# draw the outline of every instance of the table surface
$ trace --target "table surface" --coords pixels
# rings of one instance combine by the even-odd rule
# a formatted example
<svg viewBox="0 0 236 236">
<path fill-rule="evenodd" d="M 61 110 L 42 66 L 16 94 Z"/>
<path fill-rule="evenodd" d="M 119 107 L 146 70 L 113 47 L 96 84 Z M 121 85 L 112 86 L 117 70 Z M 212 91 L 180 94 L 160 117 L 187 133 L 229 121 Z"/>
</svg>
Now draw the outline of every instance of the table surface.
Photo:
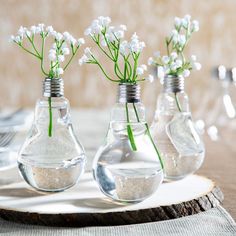
<svg viewBox="0 0 236 236">
<path fill-rule="evenodd" d="M 221 189 L 224 194 L 224 199 L 223 204 L 224 208 L 228 211 L 235 220 L 236 218 L 236 152 L 231 148 L 225 144 L 221 142 L 215 142 L 211 141 L 209 137 L 205 136 L 206 156 L 204 163 L 200 170 L 197 173 L 208 177 L 215 181 L 216 183 Z M 236 132 L 235 137 L 236 139 Z M 235 146 L 236 149 L 236 143 Z"/>
<path fill-rule="evenodd" d="M 209 136 L 205 134 L 204 139 L 206 150 L 206 154 L 204 163 L 202 167 L 198 170 L 196 174 L 203 175 L 212 179 L 221 189 L 224 194 L 224 198 L 223 205 L 226 210 L 231 214 L 234 219 L 236 219 L 236 143 L 234 149 L 234 150 L 222 141 L 212 141 Z M 107 130 L 109 119 L 109 110 L 81 110 L 74 115 L 72 113 L 72 121 L 74 117 L 74 124 L 78 130 L 78 134 L 81 141 L 84 145 L 88 155 L 88 163 L 87 168 L 91 170 L 91 163 L 98 146 L 102 144 L 104 140 Z M 91 136 L 94 138 L 91 143 Z M 236 132 L 235 134 L 235 141 L 236 139 Z M 90 136 L 87 134 L 91 134 Z"/>
<path fill-rule="evenodd" d="M 230 147 L 225 144 L 221 141 L 213 142 L 206 134 L 204 138 L 206 149 L 206 155 L 204 163 L 200 170 L 196 173 L 207 177 L 213 180 L 221 189 L 225 197 L 223 202 L 223 206 L 231 215 L 235 220 L 236 218 L 236 149 L 236 144 L 234 150 Z M 91 170 L 92 165 L 92 161 L 97 149 L 103 142 L 107 131 L 109 119 L 109 110 L 81 110 L 77 111 L 72 111 L 72 120 L 77 135 L 79 139 L 84 146 L 86 151 L 88 164 L 87 165 L 87 170 Z M 236 133 L 235 136 L 236 139 Z"/>
</svg>

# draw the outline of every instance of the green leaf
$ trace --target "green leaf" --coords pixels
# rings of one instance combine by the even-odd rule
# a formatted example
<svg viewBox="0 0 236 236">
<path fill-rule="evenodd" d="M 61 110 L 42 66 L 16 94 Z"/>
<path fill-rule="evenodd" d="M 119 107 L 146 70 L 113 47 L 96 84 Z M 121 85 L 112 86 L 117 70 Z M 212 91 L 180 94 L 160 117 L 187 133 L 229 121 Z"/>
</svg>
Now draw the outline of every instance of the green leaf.
<svg viewBox="0 0 236 236">
<path fill-rule="evenodd" d="M 134 138 L 132 129 L 130 125 L 128 123 L 127 127 L 127 131 L 130 143 L 133 151 L 137 151 L 137 148 L 135 143 L 135 139 Z"/>
</svg>

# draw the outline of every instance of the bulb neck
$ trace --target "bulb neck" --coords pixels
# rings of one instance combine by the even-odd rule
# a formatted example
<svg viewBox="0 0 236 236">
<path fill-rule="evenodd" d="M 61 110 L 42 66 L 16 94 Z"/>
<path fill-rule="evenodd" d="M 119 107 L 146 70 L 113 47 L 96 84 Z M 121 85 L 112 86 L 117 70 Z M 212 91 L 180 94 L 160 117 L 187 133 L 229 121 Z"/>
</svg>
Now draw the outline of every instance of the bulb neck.
<svg viewBox="0 0 236 236">
<path fill-rule="evenodd" d="M 164 79 L 164 85 L 163 83 L 164 92 L 171 93 L 176 93 L 184 91 L 184 77 L 170 76 L 166 76 Z"/>
<path fill-rule="evenodd" d="M 43 96 L 46 97 L 63 97 L 64 95 L 64 83 L 62 78 L 45 78 L 45 80 L 43 82 Z"/>
<path fill-rule="evenodd" d="M 140 85 L 138 84 L 130 84 L 122 83 L 124 84 L 119 84 L 118 91 L 118 102 L 121 103 L 136 103 L 140 102 Z"/>
</svg>

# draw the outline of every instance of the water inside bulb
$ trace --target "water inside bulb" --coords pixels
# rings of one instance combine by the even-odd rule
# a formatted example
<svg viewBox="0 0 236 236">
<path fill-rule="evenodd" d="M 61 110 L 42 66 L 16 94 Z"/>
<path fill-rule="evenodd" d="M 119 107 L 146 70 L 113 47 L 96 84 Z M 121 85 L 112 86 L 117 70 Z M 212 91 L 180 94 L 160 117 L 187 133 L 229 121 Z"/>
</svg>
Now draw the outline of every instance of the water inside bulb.
<svg viewBox="0 0 236 236">
<path fill-rule="evenodd" d="M 27 183 L 38 190 L 52 192 L 62 191 L 76 184 L 84 169 L 86 159 L 83 147 L 78 140 L 74 133 L 70 118 L 69 107 L 69 102 L 63 97 L 59 98 L 52 98 L 51 102 L 52 110 L 52 134 L 50 137 L 48 133 L 49 117 L 48 100 L 45 98 L 39 100 L 36 105 L 34 122 L 28 136 L 19 153 L 18 158 L 18 164 L 20 172 Z"/>
<path fill-rule="evenodd" d="M 188 96 L 183 92 L 176 94 L 172 93 L 162 92 L 158 98 L 156 114 L 151 126 L 151 131 L 155 143 L 159 149 L 164 162 L 165 180 L 171 181 L 181 179 L 197 171 L 201 166 L 203 162 L 205 154 L 205 149 L 201 138 L 195 129 L 191 116 L 191 112 L 189 111 Z"/>
<path fill-rule="evenodd" d="M 139 202 L 149 197 L 156 191 L 163 180 L 163 170 L 155 150 L 146 129 L 146 122 L 129 123 L 112 121 L 110 124 L 108 133 L 106 143 L 100 147 L 95 157 L 93 169 L 94 177 L 103 193 L 110 198 L 119 202 L 130 203 Z M 127 131 L 127 125 L 130 125 L 132 130 L 135 143 L 137 150 L 134 151 L 131 145 Z"/>
</svg>

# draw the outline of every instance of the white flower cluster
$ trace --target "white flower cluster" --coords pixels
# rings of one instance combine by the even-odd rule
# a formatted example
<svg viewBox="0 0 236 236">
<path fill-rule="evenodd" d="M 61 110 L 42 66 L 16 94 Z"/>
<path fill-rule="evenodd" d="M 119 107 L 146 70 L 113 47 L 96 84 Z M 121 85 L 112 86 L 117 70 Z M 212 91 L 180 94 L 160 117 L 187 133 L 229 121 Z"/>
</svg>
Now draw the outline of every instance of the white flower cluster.
<svg viewBox="0 0 236 236">
<path fill-rule="evenodd" d="M 28 28 L 21 26 L 18 31 L 16 36 L 11 35 L 11 41 L 16 43 L 24 49 L 23 42 L 24 39 L 29 40 L 33 47 L 34 51 L 30 53 L 42 60 L 44 60 L 44 53 L 41 54 L 41 50 L 37 50 L 34 42 L 35 36 L 37 34 L 41 36 L 43 40 L 47 37 L 51 36 L 54 42 L 49 52 L 48 57 L 50 61 L 50 71 L 49 76 L 53 72 L 55 76 L 62 75 L 64 71 L 60 64 L 65 61 L 65 56 L 72 53 L 72 57 L 74 56 L 80 46 L 85 43 L 84 38 L 75 39 L 71 34 L 67 32 L 61 33 L 54 30 L 52 26 L 46 26 L 43 24 L 39 24 L 36 26 L 34 25 Z M 45 45 L 43 43 L 42 47 Z"/>
<path fill-rule="evenodd" d="M 195 32 L 199 31 L 199 25 L 198 21 L 195 20 L 191 21 L 191 16 L 189 15 L 187 15 L 183 18 L 175 17 L 175 21 L 174 25 L 175 29 L 173 31 L 172 29 L 171 35 L 169 41 L 172 40 L 173 45 L 179 50 L 183 49 L 192 33 Z M 182 30 L 182 34 L 181 32 Z"/>
<path fill-rule="evenodd" d="M 118 27 L 110 26 L 111 20 L 109 17 L 105 17 L 101 16 L 97 19 L 93 20 L 92 24 L 85 30 L 85 35 L 89 35 L 95 38 L 99 36 L 101 43 L 102 46 L 107 46 L 107 43 L 112 42 L 112 43 L 120 40 L 124 38 L 125 32 L 127 29 L 126 25 L 119 25 Z M 145 47 L 145 43 L 144 42 L 140 42 L 136 33 L 134 33 L 131 38 L 131 42 L 124 41 L 120 42 L 120 52 L 126 55 L 130 52 L 134 52 L 136 53 L 141 52 L 144 47 Z"/>
<path fill-rule="evenodd" d="M 191 16 L 189 15 L 185 15 L 184 18 L 175 17 L 174 24 L 177 29 L 181 27 L 182 25 L 185 29 L 189 29 L 191 32 L 195 32 L 199 31 L 199 22 L 195 20 L 194 19 L 191 23 Z"/>
<path fill-rule="evenodd" d="M 142 51 L 146 45 L 145 46 L 145 42 L 139 41 L 138 35 L 135 33 L 134 33 L 131 38 L 130 42 L 129 42 L 125 40 L 120 43 L 120 51 L 121 55 L 126 56 L 130 54 L 131 53 L 138 53 L 142 52 Z"/>
<path fill-rule="evenodd" d="M 105 37 L 111 42 L 113 42 L 117 40 L 117 39 L 121 39 L 124 37 L 124 33 L 127 29 L 125 25 L 121 25 L 118 27 L 110 26 L 111 20 L 109 17 L 105 17 L 101 16 L 97 19 L 93 20 L 92 24 L 84 31 L 85 35 L 90 35 L 93 37 L 97 37 L 95 36 L 100 35 L 101 39 L 101 42 L 103 46 L 107 46 L 107 41 L 106 43 Z"/>
<path fill-rule="evenodd" d="M 62 41 L 62 40 L 74 46 L 76 46 L 80 45 L 84 43 L 84 39 L 79 38 L 81 39 L 76 40 L 72 35 L 67 32 L 61 33 L 54 30 L 52 26 L 45 26 L 45 25 L 41 23 L 36 26 L 34 25 L 28 28 L 22 26 L 20 27 L 16 36 L 12 35 L 11 37 L 11 41 L 14 42 L 18 43 L 22 43 L 23 39 L 26 38 L 31 37 L 38 34 L 45 37 L 49 36 L 53 36 L 57 41 Z"/>
<path fill-rule="evenodd" d="M 130 54 L 131 53 L 140 53 L 143 49 L 145 47 L 145 43 L 140 41 L 136 33 L 133 34 L 131 38 L 130 42 L 129 42 L 125 40 L 121 41 L 122 38 L 124 38 L 125 30 L 126 32 L 127 28 L 125 25 L 121 25 L 117 27 L 112 26 L 110 25 L 111 21 L 110 17 L 105 17 L 101 16 L 94 20 L 93 21 L 89 27 L 84 31 L 85 35 L 90 35 L 95 42 L 100 45 L 104 47 L 105 47 L 109 46 L 106 44 L 119 45 L 119 54 L 126 56 Z M 88 62 L 91 58 L 92 53 L 90 49 L 86 48 L 83 57 L 79 60 L 79 64 L 81 65 Z M 99 42 L 98 40 L 99 37 Z"/>
<path fill-rule="evenodd" d="M 199 23 L 195 20 L 191 22 L 191 15 L 187 15 L 182 19 L 175 16 L 175 21 L 174 25 L 175 29 L 172 32 L 170 37 L 166 39 L 166 43 L 168 55 L 161 56 L 159 51 L 154 54 L 154 58 L 150 57 L 148 60 L 148 65 L 156 65 L 158 68 L 158 78 L 163 79 L 165 75 L 170 75 L 188 77 L 190 74 L 190 70 L 194 69 L 199 71 L 201 68 L 201 64 L 197 61 L 197 57 L 193 54 L 188 61 L 184 56 L 183 51 L 185 47 L 193 32 L 199 31 Z"/>
<path fill-rule="evenodd" d="M 92 55 L 91 49 L 87 47 L 84 49 L 84 54 L 79 60 L 79 65 L 82 65 L 88 63 L 92 60 L 93 60 Z"/>
<path fill-rule="evenodd" d="M 127 27 L 124 25 L 120 25 L 116 27 L 110 25 L 111 19 L 108 17 L 101 16 L 96 19 L 92 21 L 91 25 L 85 30 L 85 35 L 89 35 L 98 46 L 101 51 L 115 63 L 114 68 L 115 73 L 119 79 L 115 81 L 134 83 L 145 80 L 146 79 L 138 79 L 139 76 L 142 76 L 147 69 L 146 65 L 137 66 L 140 54 L 145 47 L 145 43 L 139 40 L 139 38 L 135 32 L 129 41 L 123 40 Z M 84 51 L 84 55 L 79 59 L 79 65 L 82 65 L 86 63 L 97 64 L 105 75 L 109 80 L 114 81 L 105 72 L 103 67 L 95 57 L 90 48 L 86 48 Z M 153 77 L 149 76 L 146 80 L 153 81 Z M 123 64 L 121 69 L 119 63 L 123 60 Z"/>
</svg>

